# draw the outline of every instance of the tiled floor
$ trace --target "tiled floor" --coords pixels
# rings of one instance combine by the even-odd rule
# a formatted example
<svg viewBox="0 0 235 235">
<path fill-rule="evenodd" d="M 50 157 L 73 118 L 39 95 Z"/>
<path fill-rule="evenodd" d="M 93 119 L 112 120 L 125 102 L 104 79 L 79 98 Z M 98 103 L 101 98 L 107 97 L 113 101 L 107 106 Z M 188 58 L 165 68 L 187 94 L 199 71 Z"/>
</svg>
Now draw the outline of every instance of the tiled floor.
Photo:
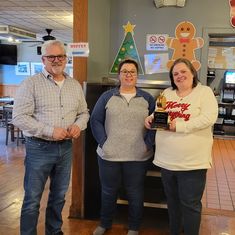
<svg viewBox="0 0 235 235">
<path fill-rule="evenodd" d="M 206 188 L 203 197 L 202 201 L 204 209 L 217 209 L 229 211 L 235 211 L 235 140 L 214 139 L 213 152 L 213 164 L 212 168 L 208 170 Z M 0 128 L 0 133 L 1 145 L 5 145 L 5 141 L 3 138 L 3 128 Z M 16 143 L 9 143 L 9 147 L 16 147 Z M 18 148 L 12 148 L 17 151 Z M 3 148 L 0 148 L 1 149 L 3 152 Z"/>
<path fill-rule="evenodd" d="M 204 193 L 203 200 L 202 200 L 204 208 L 226 210 L 235 211 L 235 140 L 214 139 L 213 152 L 213 164 L 212 169 L 208 170 L 207 179 L 206 189 Z"/>
<path fill-rule="evenodd" d="M 0 235 L 19 235 L 20 211 L 23 195 L 23 188 L 22 186 L 24 170 L 23 162 L 24 158 L 24 147 L 21 143 L 17 148 L 16 143 L 9 142 L 8 148 L 5 145 L 5 139 L 0 127 L 0 185 L 1 189 L 0 194 Z M 235 235 L 235 213 L 227 210 L 226 211 L 218 210 L 205 210 L 207 212 L 202 214 L 202 221 L 199 235 Z M 93 231 L 99 222 L 98 219 L 90 221 L 86 220 L 68 218 L 71 202 L 71 190 L 69 190 L 66 200 L 65 207 L 63 211 L 63 216 L 64 220 L 63 227 L 64 234 L 69 235 L 91 235 Z M 166 210 L 158 210 L 145 211 L 142 228 L 140 232 L 141 235 L 169 235 L 169 228 Z M 113 228 L 106 234 L 113 235 L 127 235 L 127 218 L 128 216 L 126 212 L 125 215 L 119 218 L 118 219 L 124 223 L 114 223 Z M 47 184 L 42 200 L 38 226 L 38 234 L 40 235 L 44 234 L 45 211 L 49 187 Z"/>
</svg>

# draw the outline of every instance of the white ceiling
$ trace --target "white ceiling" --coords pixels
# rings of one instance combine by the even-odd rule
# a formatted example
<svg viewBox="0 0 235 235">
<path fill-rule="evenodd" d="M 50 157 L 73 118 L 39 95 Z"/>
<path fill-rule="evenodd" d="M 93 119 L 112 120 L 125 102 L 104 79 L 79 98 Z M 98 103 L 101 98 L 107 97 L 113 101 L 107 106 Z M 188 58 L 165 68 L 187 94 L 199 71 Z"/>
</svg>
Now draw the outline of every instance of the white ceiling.
<svg viewBox="0 0 235 235">
<path fill-rule="evenodd" d="M 47 35 L 45 28 L 53 29 L 51 35 L 64 42 L 72 42 L 73 14 L 73 5 L 72 7 L 73 0 L 9 0 L 0 0 L 0 25 L 10 25 L 24 29 L 33 32 L 37 34 L 37 39 L 42 41 L 42 36 Z"/>
</svg>

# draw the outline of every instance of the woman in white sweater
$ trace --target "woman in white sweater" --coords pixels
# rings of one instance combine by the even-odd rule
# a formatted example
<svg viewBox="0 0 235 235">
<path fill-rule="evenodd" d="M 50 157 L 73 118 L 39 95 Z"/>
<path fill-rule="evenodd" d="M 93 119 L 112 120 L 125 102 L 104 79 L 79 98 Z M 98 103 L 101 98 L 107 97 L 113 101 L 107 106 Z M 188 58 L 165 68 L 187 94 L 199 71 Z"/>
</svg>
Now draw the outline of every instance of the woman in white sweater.
<svg viewBox="0 0 235 235">
<path fill-rule="evenodd" d="M 207 169 L 211 167 L 212 163 L 211 155 L 213 140 L 212 127 L 217 118 L 218 112 L 218 105 L 213 93 L 209 87 L 202 85 L 198 82 L 197 72 L 192 65 L 187 59 L 180 58 L 175 61 L 170 70 L 171 88 L 166 89 L 163 93 L 166 98 L 166 110 L 169 114 L 169 129 L 157 131 L 155 140 L 156 146 L 156 150 L 153 163 L 161 168 L 162 180 L 167 200 L 168 209 L 170 224 L 170 231 L 171 235 L 179 235 L 183 225 L 184 235 L 198 235 L 200 226 L 201 216 L 201 200 L 205 186 Z M 150 129 L 153 118 L 153 114 L 145 119 L 145 127 Z"/>
</svg>

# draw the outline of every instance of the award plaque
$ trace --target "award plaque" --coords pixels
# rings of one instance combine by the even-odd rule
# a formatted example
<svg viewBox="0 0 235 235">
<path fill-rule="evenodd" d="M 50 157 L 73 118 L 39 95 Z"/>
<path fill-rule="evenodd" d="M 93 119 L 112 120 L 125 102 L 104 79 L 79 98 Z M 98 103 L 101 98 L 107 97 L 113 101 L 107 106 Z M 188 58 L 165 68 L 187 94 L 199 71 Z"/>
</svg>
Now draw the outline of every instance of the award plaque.
<svg viewBox="0 0 235 235">
<path fill-rule="evenodd" d="M 157 105 L 156 109 L 154 113 L 154 118 L 152 122 L 151 127 L 153 129 L 167 129 L 169 128 L 168 117 L 168 113 L 169 112 L 165 111 L 166 107 L 166 98 L 161 92 L 157 99 L 156 103 Z"/>
</svg>

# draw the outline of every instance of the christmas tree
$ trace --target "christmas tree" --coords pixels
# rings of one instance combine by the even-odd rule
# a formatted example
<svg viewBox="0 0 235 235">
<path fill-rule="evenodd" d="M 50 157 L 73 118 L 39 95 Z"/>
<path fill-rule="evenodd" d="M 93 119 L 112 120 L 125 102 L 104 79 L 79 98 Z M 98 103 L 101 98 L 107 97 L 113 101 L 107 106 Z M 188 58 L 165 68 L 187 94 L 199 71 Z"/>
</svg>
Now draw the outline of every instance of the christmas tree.
<svg viewBox="0 0 235 235">
<path fill-rule="evenodd" d="M 117 74 L 118 72 L 118 66 L 121 61 L 125 59 L 131 59 L 135 60 L 138 64 L 139 68 L 139 74 L 144 74 L 143 71 L 138 52 L 135 44 L 134 37 L 133 38 L 134 33 L 133 28 L 134 30 L 135 25 L 133 25 L 128 21 L 129 22 L 125 25 L 123 25 L 123 27 L 125 31 L 125 36 L 122 43 L 116 56 L 110 72 L 112 74 Z"/>
</svg>

